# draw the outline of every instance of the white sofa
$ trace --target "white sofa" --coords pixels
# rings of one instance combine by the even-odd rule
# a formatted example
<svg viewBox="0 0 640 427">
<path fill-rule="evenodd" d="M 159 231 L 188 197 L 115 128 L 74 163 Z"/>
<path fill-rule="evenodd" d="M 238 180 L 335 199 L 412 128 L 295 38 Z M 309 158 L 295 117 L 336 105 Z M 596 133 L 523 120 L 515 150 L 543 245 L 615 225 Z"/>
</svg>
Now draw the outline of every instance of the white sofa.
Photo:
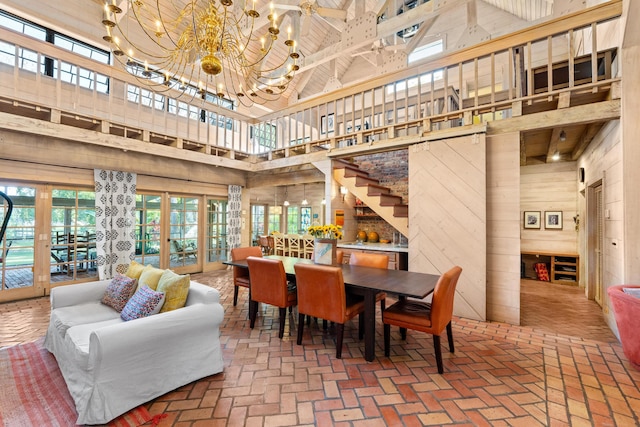
<svg viewBox="0 0 640 427">
<path fill-rule="evenodd" d="M 109 280 L 53 288 L 51 292 L 51 317 L 44 345 L 56 358 L 78 412 L 77 424 L 104 424 L 137 406 L 193 381 L 221 372 L 223 368 L 219 327 L 223 319 L 223 308 L 219 302 L 219 293 L 216 289 L 191 281 L 185 307 L 151 316 L 125 322 L 117 311 L 100 302 Z"/>
</svg>

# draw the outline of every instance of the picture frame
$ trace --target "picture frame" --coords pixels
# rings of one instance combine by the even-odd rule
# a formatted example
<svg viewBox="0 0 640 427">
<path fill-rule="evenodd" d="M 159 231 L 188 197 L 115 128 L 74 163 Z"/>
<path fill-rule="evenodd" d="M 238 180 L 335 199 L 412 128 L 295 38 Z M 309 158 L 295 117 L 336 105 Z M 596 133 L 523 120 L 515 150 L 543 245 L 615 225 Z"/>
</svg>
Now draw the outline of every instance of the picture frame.
<svg viewBox="0 0 640 427">
<path fill-rule="evenodd" d="M 523 220 L 523 229 L 541 229 L 541 211 L 524 211 Z"/>
<path fill-rule="evenodd" d="M 545 211 L 545 229 L 560 230 L 563 228 L 563 224 L 562 211 Z"/>
<path fill-rule="evenodd" d="M 315 264 L 331 265 L 335 265 L 337 262 L 336 258 L 337 250 L 337 243 L 336 239 L 332 239 L 316 238 L 314 244 L 313 260 Z"/>
<path fill-rule="evenodd" d="M 322 135 L 333 132 L 334 130 L 334 120 L 335 116 L 333 112 L 330 114 L 321 116 L 320 131 Z"/>
</svg>

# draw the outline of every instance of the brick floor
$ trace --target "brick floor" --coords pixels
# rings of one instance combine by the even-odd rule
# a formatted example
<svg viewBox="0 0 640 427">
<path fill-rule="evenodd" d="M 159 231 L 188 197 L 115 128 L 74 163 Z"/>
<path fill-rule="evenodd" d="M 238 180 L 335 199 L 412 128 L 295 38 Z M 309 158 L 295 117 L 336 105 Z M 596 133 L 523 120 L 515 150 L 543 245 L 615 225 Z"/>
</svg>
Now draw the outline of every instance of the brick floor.
<svg viewBox="0 0 640 427">
<path fill-rule="evenodd" d="M 284 339 L 278 339 L 277 311 L 263 306 L 254 331 L 248 327 L 246 291 L 241 290 L 238 307 L 233 307 L 230 271 L 193 274 L 194 279 L 220 290 L 225 316 L 221 329 L 225 369 L 223 373 L 199 380 L 148 403 L 151 414 L 166 414 L 160 426 L 371 426 L 471 425 L 476 426 L 554 426 L 559 425 L 640 426 L 640 373 L 625 359 L 620 345 L 602 319 L 599 306 L 585 299 L 581 289 L 524 280 L 522 290 L 522 317 L 524 326 L 480 322 L 456 317 L 453 327 L 456 351 L 452 355 L 443 347 L 445 374 L 437 374 L 431 337 L 410 331 L 406 342 L 402 342 L 397 330 L 392 331 L 392 353 L 390 359 L 383 356 L 381 323 L 378 315 L 376 361 L 366 362 L 363 357 L 363 342 L 357 339 L 357 321 L 346 325 L 342 360 L 335 359 L 334 335 L 315 324 L 306 328 L 302 347 L 295 344 L 295 312 L 288 317 Z M 42 336 L 48 322 L 49 303 L 47 298 L 0 304 L 0 347 L 34 340 Z"/>
</svg>

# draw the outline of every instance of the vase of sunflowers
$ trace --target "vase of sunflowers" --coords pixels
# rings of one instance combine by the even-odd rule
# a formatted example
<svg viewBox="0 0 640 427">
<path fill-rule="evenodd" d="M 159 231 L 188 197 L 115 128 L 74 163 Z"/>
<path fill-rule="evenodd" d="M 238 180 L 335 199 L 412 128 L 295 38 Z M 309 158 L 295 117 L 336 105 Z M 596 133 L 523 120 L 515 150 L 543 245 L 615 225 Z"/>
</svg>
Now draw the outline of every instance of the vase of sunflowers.
<svg viewBox="0 0 640 427">
<path fill-rule="evenodd" d="M 342 227 L 332 224 L 312 226 L 308 228 L 308 233 L 314 237 L 314 250 L 313 259 L 315 263 L 320 264 L 336 265 L 336 256 L 337 240 L 342 238 Z"/>
</svg>

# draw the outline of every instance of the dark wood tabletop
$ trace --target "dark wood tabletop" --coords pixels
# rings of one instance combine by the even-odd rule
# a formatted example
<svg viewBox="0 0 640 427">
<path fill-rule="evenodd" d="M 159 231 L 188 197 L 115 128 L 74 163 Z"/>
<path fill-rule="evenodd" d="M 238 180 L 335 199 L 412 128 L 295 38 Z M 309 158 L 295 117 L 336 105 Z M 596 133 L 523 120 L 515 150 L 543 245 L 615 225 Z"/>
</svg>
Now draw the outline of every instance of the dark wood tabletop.
<svg viewBox="0 0 640 427">
<path fill-rule="evenodd" d="M 434 290 L 440 275 L 428 274 L 398 270 L 382 269 L 344 264 L 338 264 L 342 269 L 344 281 L 347 292 L 364 296 L 365 308 L 364 316 L 365 330 L 365 360 L 372 362 L 375 358 L 375 304 L 377 292 L 384 292 L 402 297 L 424 298 Z M 294 265 L 298 263 L 313 264 L 311 259 L 272 255 L 264 258 L 282 260 L 285 272 L 291 278 L 295 277 Z M 226 265 L 248 268 L 246 260 L 225 261 Z"/>
<path fill-rule="evenodd" d="M 338 264 L 342 268 L 345 285 L 352 287 L 382 291 L 403 296 L 417 298 L 424 298 L 433 291 L 440 276 L 437 275 L 400 270 L 382 269 L 344 264 Z M 282 261 L 287 275 L 295 276 L 294 264 L 299 263 L 313 264 L 313 261 L 309 259 L 274 255 L 264 257 L 270 259 L 277 259 Z M 226 261 L 225 264 L 247 268 L 246 260 Z"/>
</svg>

